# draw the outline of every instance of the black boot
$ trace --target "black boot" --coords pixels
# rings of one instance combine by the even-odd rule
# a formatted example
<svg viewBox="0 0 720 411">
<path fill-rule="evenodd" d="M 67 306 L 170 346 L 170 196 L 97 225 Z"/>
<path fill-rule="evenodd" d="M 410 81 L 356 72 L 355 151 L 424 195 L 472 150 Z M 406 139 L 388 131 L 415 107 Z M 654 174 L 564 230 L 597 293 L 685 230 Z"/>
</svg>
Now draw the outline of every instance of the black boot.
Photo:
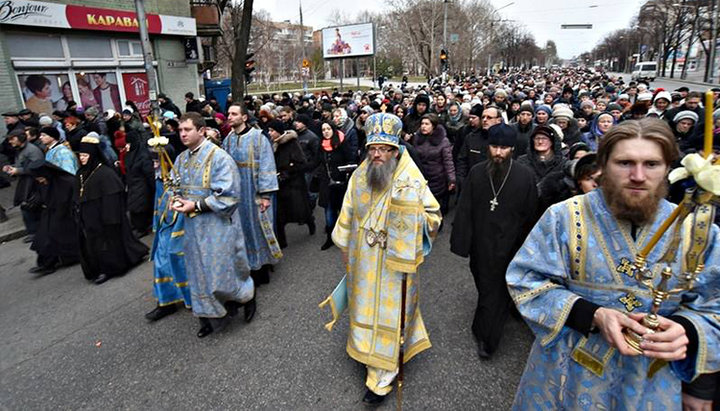
<svg viewBox="0 0 720 411">
<path fill-rule="evenodd" d="M 0 223 L 2 223 L 8 221 L 8 218 L 6 214 L 6 210 L 1 206 L 0 207 Z"/>
<path fill-rule="evenodd" d="M 254 296 L 251 300 L 243 304 L 244 308 L 244 318 L 246 323 L 247 323 L 251 322 L 255 314 L 257 309 L 256 306 L 256 300 Z"/>
<path fill-rule="evenodd" d="M 157 321 L 167 316 L 176 312 L 177 310 L 177 304 L 173 304 L 165 306 L 158 306 L 153 310 L 145 314 L 145 317 L 148 321 L 153 322 Z"/>
<path fill-rule="evenodd" d="M 258 270 L 251 270 L 251 276 L 256 286 L 257 287 L 263 284 L 269 284 L 269 265 L 264 265 Z"/>
<path fill-rule="evenodd" d="M 311 236 L 313 236 L 315 234 L 316 230 L 316 226 L 315 222 L 314 217 L 311 216 L 310 220 L 307 223 L 310 237 Z"/>
<path fill-rule="evenodd" d="M 203 338 L 209 335 L 213 332 L 213 328 L 211 324 L 210 323 L 209 319 L 201 317 L 199 319 L 201 326 L 200 330 L 196 333 L 198 338 Z"/>
<path fill-rule="evenodd" d="M 327 227 L 326 228 L 326 239 L 325 243 L 321 246 L 321 250 L 326 250 L 334 246 L 334 244 L 331 237 L 332 229 L 333 228 Z"/>
<path fill-rule="evenodd" d="M 365 394 L 363 398 L 363 402 L 370 405 L 377 405 L 381 404 L 384 400 L 386 396 L 380 395 L 379 395 L 375 393 L 369 389 L 367 389 Z"/>
</svg>

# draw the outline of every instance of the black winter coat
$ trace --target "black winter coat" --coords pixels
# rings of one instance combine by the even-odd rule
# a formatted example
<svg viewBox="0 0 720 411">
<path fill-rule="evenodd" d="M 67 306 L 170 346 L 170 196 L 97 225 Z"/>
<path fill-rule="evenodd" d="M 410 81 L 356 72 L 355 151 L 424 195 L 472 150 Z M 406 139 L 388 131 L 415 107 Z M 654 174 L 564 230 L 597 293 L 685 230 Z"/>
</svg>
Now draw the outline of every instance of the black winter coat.
<svg viewBox="0 0 720 411">
<path fill-rule="evenodd" d="M 278 224 L 284 224 L 289 222 L 306 223 L 311 217 L 311 207 L 304 172 L 307 162 L 300 145 L 295 131 L 290 130 L 281 135 L 273 144 L 275 155 L 276 170 L 278 174 L 279 189 L 277 195 L 277 218 Z"/>
<path fill-rule="evenodd" d="M 127 208 L 130 213 L 140 213 L 149 211 L 153 209 L 153 203 L 155 186 L 154 181 L 154 170 L 152 161 L 148 150 L 143 146 L 135 147 L 132 143 L 130 149 L 126 155 L 125 159 L 127 192 Z"/>
</svg>

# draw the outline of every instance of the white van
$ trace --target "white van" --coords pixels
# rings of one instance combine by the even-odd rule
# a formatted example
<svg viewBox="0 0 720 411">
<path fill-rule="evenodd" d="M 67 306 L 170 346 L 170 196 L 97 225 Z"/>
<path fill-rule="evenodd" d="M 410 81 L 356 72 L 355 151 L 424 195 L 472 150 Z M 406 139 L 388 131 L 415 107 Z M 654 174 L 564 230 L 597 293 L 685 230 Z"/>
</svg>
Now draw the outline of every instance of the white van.
<svg viewBox="0 0 720 411">
<path fill-rule="evenodd" d="M 656 76 L 657 68 L 657 63 L 652 61 L 648 61 L 644 62 L 640 62 L 636 64 L 632 72 L 631 76 L 632 80 L 638 81 L 639 80 L 645 80 L 654 81 Z"/>
</svg>

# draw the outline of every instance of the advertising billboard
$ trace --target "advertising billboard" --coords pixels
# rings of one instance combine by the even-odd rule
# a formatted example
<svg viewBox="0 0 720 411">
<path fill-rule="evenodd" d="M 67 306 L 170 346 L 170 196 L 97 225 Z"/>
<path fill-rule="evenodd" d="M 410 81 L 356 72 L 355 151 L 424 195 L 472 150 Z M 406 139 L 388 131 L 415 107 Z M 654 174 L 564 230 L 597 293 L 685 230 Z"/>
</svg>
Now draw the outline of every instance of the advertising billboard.
<svg viewBox="0 0 720 411">
<path fill-rule="evenodd" d="M 323 57 L 327 59 L 330 58 L 338 58 L 368 56 L 374 55 L 374 35 L 372 23 L 365 23 L 335 27 L 322 28 Z"/>
</svg>

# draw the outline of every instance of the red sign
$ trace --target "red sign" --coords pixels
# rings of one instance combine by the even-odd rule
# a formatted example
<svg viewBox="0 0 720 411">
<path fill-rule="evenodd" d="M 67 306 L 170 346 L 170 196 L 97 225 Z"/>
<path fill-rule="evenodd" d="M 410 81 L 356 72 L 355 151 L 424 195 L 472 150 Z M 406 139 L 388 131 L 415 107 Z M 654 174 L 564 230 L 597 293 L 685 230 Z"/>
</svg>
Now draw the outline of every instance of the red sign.
<svg viewBox="0 0 720 411">
<path fill-rule="evenodd" d="M 114 10 L 71 5 L 67 5 L 66 10 L 66 17 L 71 27 L 79 29 L 119 31 L 130 32 L 138 32 L 139 28 L 139 24 L 135 13 L 127 11 Z M 151 14 L 147 14 L 148 32 L 156 34 L 160 34 L 162 30 L 162 24 L 158 15 Z"/>
<path fill-rule="evenodd" d="M 149 83 L 146 73 L 122 73 L 123 81 L 126 98 L 134 102 L 137 106 L 143 119 L 149 114 L 151 107 L 149 95 Z"/>
</svg>

